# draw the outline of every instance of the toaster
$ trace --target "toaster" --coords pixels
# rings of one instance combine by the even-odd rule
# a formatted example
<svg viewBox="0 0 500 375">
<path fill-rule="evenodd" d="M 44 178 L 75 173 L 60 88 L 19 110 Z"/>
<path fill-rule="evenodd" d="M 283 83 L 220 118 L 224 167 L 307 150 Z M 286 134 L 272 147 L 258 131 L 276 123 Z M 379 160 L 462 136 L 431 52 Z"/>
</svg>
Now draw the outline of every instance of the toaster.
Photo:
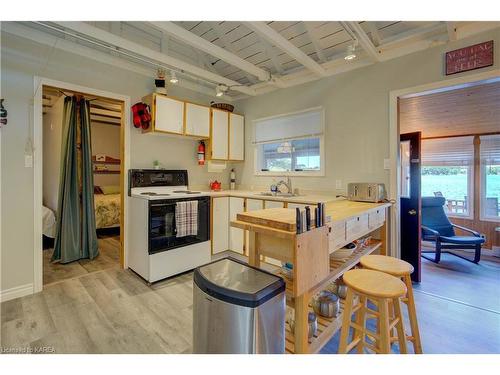
<svg viewBox="0 0 500 375">
<path fill-rule="evenodd" d="M 348 186 L 347 196 L 348 200 L 354 201 L 369 202 L 375 203 L 384 201 L 386 198 L 386 194 L 385 185 L 381 183 L 349 183 Z"/>
</svg>

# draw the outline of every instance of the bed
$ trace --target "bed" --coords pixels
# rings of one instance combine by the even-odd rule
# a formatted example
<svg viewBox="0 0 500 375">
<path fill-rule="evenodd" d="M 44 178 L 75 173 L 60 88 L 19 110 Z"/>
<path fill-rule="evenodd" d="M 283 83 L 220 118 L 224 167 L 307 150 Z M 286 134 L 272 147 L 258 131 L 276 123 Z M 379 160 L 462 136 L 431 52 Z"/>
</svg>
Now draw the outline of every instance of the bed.
<svg viewBox="0 0 500 375">
<path fill-rule="evenodd" d="M 56 218 L 54 212 L 49 208 L 45 206 L 42 206 L 42 221 L 43 225 L 42 230 L 43 235 L 49 238 L 55 238 Z"/>
<path fill-rule="evenodd" d="M 96 229 L 119 227 L 120 225 L 121 209 L 121 198 L 119 193 L 109 194 L 103 194 L 99 188 L 99 193 L 94 194 L 95 217 L 96 221 Z M 54 211 L 45 206 L 42 206 L 42 231 L 43 235 L 49 238 L 55 238 L 56 228 L 56 217 Z"/>
<path fill-rule="evenodd" d="M 121 199 L 120 194 L 94 194 L 95 217 L 96 221 L 96 229 L 108 228 L 120 226 L 121 206 Z"/>
</svg>

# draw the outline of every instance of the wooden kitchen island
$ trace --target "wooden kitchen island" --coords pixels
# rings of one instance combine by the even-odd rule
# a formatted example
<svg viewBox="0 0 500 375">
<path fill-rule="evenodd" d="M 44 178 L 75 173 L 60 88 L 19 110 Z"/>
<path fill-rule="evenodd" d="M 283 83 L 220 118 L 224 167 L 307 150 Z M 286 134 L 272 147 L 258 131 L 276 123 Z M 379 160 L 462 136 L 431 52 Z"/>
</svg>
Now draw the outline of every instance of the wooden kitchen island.
<svg viewBox="0 0 500 375">
<path fill-rule="evenodd" d="M 388 226 L 387 222 L 389 203 L 372 204 L 341 200 L 327 203 L 326 210 L 326 225 L 297 235 L 295 227 L 295 210 L 286 208 L 272 208 L 242 213 L 238 214 L 236 220 L 231 222 L 231 226 L 249 231 L 249 245 L 248 252 L 250 265 L 260 267 L 261 262 L 269 258 L 283 262 L 293 263 L 293 278 L 287 278 L 280 269 L 276 271 L 286 282 L 287 305 L 295 310 L 295 332 L 291 333 L 290 326 L 286 324 L 286 352 L 291 353 L 317 353 L 332 337 L 340 328 L 342 320 L 342 312 L 335 318 L 317 317 L 318 323 L 317 335 L 308 340 L 308 312 L 312 311 L 311 302 L 312 297 L 340 277 L 346 271 L 356 266 L 362 256 L 375 252 L 386 255 L 387 251 Z M 332 257 L 333 253 L 352 241 L 370 235 L 373 239 L 368 246 L 360 246 L 350 255 L 344 258 Z M 343 308 L 343 300 L 341 300 L 341 311 Z"/>
</svg>

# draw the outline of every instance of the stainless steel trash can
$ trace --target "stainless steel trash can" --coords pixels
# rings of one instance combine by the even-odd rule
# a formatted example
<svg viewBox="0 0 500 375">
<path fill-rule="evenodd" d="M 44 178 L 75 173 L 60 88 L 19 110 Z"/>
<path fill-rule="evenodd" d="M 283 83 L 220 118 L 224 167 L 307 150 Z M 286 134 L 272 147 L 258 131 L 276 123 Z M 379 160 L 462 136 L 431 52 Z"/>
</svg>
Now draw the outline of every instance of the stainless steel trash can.
<svg viewBox="0 0 500 375">
<path fill-rule="evenodd" d="M 229 354 L 234 353 L 246 354 L 251 353 L 285 353 L 285 284 L 282 278 L 267 272 L 252 267 L 230 258 L 226 258 L 197 268 L 194 272 L 193 321 L 193 352 L 198 354 L 213 353 Z"/>
</svg>

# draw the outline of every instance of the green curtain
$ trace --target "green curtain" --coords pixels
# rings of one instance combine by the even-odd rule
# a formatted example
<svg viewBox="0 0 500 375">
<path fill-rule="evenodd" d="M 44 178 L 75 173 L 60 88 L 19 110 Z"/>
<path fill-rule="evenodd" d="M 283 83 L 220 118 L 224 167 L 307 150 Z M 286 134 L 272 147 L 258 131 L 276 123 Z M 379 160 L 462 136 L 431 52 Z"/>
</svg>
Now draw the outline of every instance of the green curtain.
<svg viewBox="0 0 500 375">
<path fill-rule="evenodd" d="M 81 249 L 81 219 L 78 177 L 77 122 L 76 99 L 72 97 L 66 97 L 64 102 L 63 123 L 63 131 L 61 151 L 60 180 L 58 202 L 56 234 L 52 262 L 68 263 L 80 259 Z"/>
<path fill-rule="evenodd" d="M 78 103 L 76 97 L 65 97 L 63 120 L 63 131 L 61 151 L 60 180 L 56 229 L 56 235 L 52 260 L 54 262 L 67 263 L 86 258 L 92 259 L 99 255 L 95 221 L 93 186 L 93 174 L 91 144 L 90 106 L 88 101 L 82 98 Z M 79 190 L 78 133 L 79 129 L 81 144 L 81 199 Z M 77 104 L 79 104 L 79 117 Z"/>
<path fill-rule="evenodd" d="M 88 100 L 81 99 L 80 104 L 81 136 L 81 150 L 82 172 L 82 258 L 88 258 L 93 259 L 99 254 L 96 230 L 94 202 L 94 187 L 91 142 L 90 104 Z"/>
</svg>

